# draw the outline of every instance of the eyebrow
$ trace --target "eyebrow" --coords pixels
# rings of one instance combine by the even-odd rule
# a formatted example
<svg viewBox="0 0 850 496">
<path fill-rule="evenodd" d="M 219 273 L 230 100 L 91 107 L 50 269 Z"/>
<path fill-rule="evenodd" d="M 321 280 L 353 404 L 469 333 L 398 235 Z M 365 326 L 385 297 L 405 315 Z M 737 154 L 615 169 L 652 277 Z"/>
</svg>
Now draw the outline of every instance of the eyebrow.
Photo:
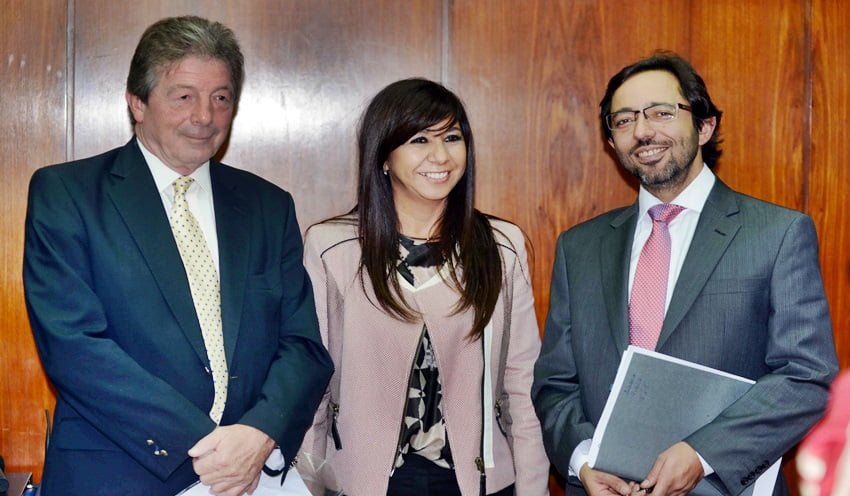
<svg viewBox="0 0 850 496">
<path fill-rule="evenodd" d="M 167 91 L 182 90 L 189 90 L 198 91 L 198 88 L 196 86 L 188 84 L 175 84 L 177 85 L 170 86 Z M 221 86 L 212 90 L 212 94 L 223 90 L 225 91 L 234 92 L 233 88 L 229 85 L 224 85 L 226 86 Z"/>
<path fill-rule="evenodd" d="M 610 111 L 612 113 L 625 112 L 631 112 L 640 111 L 647 108 L 657 105 L 664 104 L 671 104 L 671 102 L 663 101 L 664 102 L 658 101 L 653 101 L 639 109 L 635 109 L 631 107 L 623 107 L 619 109 Z M 674 102 L 673 105 L 677 105 L 675 104 L 679 102 Z"/>
</svg>

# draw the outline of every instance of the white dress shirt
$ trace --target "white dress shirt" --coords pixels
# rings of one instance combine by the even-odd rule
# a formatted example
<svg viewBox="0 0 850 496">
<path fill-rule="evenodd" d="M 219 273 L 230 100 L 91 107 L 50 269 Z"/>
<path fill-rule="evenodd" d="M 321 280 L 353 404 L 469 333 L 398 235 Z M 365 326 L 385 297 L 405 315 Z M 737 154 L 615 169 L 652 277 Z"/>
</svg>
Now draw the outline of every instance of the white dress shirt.
<svg viewBox="0 0 850 496">
<path fill-rule="evenodd" d="M 674 199 L 670 203 L 686 207 L 668 225 L 671 241 L 671 253 L 665 309 L 666 314 L 677 281 L 696 229 L 700 215 L 716 180 L 715 176 L 707 166 L 703 165 L 702 169 L 696 178 Z M 663 202 L 641 186 L 638 198 L 638 218 L 632 244 L 629 272 L 629 297 L 630 297 L 636 269 L 640 254 L 651 233 L 653 219 L 647 214 L 650 208 Z M 581 442 L 572 453 L 569 466 L 570 475 L 578 476 L 580 468 L 589 460 L 591 440 L 587 439 Z M 713 468 L 697 453 L 706 476 L 714 473 Z"/>
<path fill-rule="evenodd" d="M 209 168 L 209 160 L 189 175 L 195 180 L 185 194 L 191 212 L 198 222 L 204 235 L 210 253 L 220 278 L 219 256 L 212 189 Z M 174 191 L 173 182 L 182 175 L 168 167 L 157 157 L 146 148 L 137 137 L 137 142 L 140 148 L 153 177 L 166 213 L 170 215 L 174 199 Z"/>
</svg>

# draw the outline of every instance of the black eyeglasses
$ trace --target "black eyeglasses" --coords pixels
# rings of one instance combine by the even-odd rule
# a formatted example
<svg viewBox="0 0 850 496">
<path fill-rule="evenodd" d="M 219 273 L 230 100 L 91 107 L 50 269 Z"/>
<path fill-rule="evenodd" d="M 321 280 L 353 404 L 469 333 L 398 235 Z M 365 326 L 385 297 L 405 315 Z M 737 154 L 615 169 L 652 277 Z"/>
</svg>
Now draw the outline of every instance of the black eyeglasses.
<svg viewBox="0 0 850 496">
<path fill-rule="evenodd" d="M 650 122 L 662 124 L 674 120 L 677 116 L 679 108 L 688 111 L 693 111 L 690 106 L 680 103 L 673 104 L 665 103 L 660 103 L 645 108 L 641 110 L 623 110 L 605 115 L 605 123 L 609 130 L 614 131 L 626 131 L 632 129 L 637 121 L 638 115 L 642 113 L 646 119 Z"/>
</svg>

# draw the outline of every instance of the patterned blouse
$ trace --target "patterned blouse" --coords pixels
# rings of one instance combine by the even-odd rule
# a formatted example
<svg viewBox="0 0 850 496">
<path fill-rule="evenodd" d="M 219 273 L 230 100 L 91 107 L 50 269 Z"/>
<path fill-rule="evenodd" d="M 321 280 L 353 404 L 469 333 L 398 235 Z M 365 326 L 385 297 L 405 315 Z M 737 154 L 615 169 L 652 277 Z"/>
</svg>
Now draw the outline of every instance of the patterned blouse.
<svg viewBox="0 0 850 496">
<path fill-rule="evenodd" d="M 449 445 L 442 409 L 442 390 L 436 356 L 431 345 L 428 328 L 423 325 L 419 347 L 410 372 L 407 401 L 405 407 L 405 414 L 400 430 L 400 447 L 394 468 L 402 467 L 407 455 L 414 454 L 421 456 L 444 468 L 454 468 Z M 400 262 L 397 268 L 402 277 L 415 287 L 436 276 L 442 262 L 433 249 L 435 244 L 400 236 Z"/>
</svg>

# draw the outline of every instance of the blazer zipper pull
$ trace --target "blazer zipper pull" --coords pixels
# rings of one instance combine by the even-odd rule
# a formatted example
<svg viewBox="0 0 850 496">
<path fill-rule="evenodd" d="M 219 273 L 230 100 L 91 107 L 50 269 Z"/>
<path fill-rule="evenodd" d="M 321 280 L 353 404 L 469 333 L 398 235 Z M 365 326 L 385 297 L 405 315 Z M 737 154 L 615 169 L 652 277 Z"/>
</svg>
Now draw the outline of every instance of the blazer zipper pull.
<svg viewBox="0 0 850 496">
<path fill-rule="evenodd" d="M 482 457 L 479 456 L 475 458 L 475 464 L 480 473 L 480 495 L 483 496 L 486 494 L 486 476 L 484 464 Z"/>
<path fill-rule="evenodd" d="M 339 410 L 339 405 L 335 404 L 332 404 L 332 411 L 333 409 L 331 431 L 335 447 L 338 450 L 342 450 L 341 437 L 338 430 L 337 421 Z"/>
</svg>

